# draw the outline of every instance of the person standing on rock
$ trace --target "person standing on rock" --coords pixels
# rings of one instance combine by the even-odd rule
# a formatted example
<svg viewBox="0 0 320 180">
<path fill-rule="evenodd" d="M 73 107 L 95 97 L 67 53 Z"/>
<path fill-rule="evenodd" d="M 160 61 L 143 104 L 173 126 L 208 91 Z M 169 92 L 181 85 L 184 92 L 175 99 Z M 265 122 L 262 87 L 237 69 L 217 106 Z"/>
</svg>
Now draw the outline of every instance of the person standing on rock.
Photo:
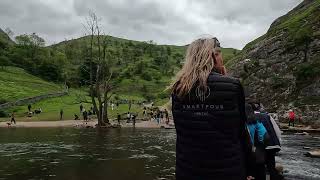
<svg viewBox="0 0 320 180">
<path fill-rule="evenodd" d="M 131 118 L 131 116 L 130 112 L 127 112 L 127 123 L 129 123 Z"/>
<path fill-rule="evenodd" d="M 168 126 L 169 122 L 169 114 L 166 108 L 164 111 L 166 120 L 165 121 L 165 122 Z"/>
<path fill-rule="evenodd" d="M 117 114 L 117 117 L 118 125 L 120 125 L 121 116 L 118 112 Z"/>
<path fill-rule="evenodd" d="M 136 115 L 134 114 L 132 114 L 132 119 L 133 127 L 135 127 L 136 121 Z"/>
<path fill-rule="evenodd" d="M 289 128 L 292 122 L 292 126 L 294 127 L 295 119 L 295 114 L 293 110 L 291 108 L 289 111 Z"/>
<path fill-rule="evenodd" d="M 251 169 L 252 165 L 251 154 L 251 145 L 246 128 L 245 98 L 243 88 L 239 80 L 226 76 L 226 70 L 224 66 L 221 51 L 220 44 L 217 38 L 201 38 L 194 41 L 188 46 L 185 58 L 185 63 L 170 87 L 172 95 L 172 111 L 177 135 L 176 150 L 176 180 L 195 179 L 240 180 L 249 179 L 253 179 Z"/>
</svg>

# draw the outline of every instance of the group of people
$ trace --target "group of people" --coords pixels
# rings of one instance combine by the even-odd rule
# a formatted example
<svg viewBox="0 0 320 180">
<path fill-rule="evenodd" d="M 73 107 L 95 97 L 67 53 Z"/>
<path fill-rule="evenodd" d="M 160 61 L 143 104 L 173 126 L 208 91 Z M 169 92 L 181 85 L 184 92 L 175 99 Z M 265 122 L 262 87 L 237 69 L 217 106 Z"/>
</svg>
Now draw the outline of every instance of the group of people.
<svg viewBox="0 0 320 180">
<path fill-rule="evenodd" d="M 250 136 L 250 141 L 254 150 L 252 150 L 253 154 L 254 166 L 251 167 L 253 176 L 257 179 L 265 179 L 266 175 L 266 169 L 270 175 L 270 179 L 280 179 L 280 176 L 275 167 L 275 154 L 281 150 L 280 142 L 281 138 L 281 133 L 280 129 L 272 117 L 265 111 L 260 103 L 253 102 L 249 102 L 245 104 L 245 108 L 247 119 L 246 125 L 247 125 L 248 132 Z"/>
<path fill-rule="evenodd" d="M 143 113 L 143 117 L 146 117 L 150 118 L 150 122 L 151 121 L 153 120 L 157 122 L 158 124 L 163 123 L 163 121 L 167 124 L 169 124 L 169 113 L 167 109 L 161 110 L 158 108 L 152 109 L 148 109 L 145 107 L 144 106 Z M 149 114 L 149 117 L 148 116 Z"/>
<path fill-rule="evenodd" d="M 278 126 L 272 118 L 262 107 L 261 103 L 254 99 L 245 96 L 243 87 L 238 79 L 228 76 L 223 61 L 220 44 L 217 38 L 213 37 L 204 37 L 196 40 L 189 44 L 186 52 L 184 65 L 172 83 L 170 87 L 172 98 L 172 112 L 177 136 L 176 149 L 176 180 L 183 180 L 207 179 L 250 180 L 265 180 L 267 171 L 271 180 L 277 180 L 281 178 L 275 167 L 275 155 L 280 149 L 280 131 Z"/>
<path fill-rule="evenodd" d="M 82 102 L 79 107 L 80 111 L 81 116 L 82 115 L 84 121 L 88 121 L 91 120 L 92 115 L 95 115 L 96 113 L 96 112 L 93 107 L 89 107 L 91 108 L 87 111 L 83 105 Z M 74 120 L 80 120 L 80 117 L 76 114 L 74 114 Z"/>
</svg>

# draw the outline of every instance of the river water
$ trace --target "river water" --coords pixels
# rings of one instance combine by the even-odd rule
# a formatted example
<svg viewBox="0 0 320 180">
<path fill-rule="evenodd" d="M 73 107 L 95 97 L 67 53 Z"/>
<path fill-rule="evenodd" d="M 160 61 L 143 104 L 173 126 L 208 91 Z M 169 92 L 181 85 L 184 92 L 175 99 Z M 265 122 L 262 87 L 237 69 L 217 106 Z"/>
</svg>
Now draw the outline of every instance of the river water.
<svg viewBox="0 0 320 180">
<path fill-rule="evenodd" d="M 83 180 L 90 179 L 99 180 L 101 179 L 128 180 L 174 179 L 175 149 L 175 131 L 162 129 L 107 129 L 103 130 L 89 129 L 61 128 L 2 128 L 0 131 L 0 180 L 5 179 L 54 179 Z M 320 138 L 318 137 L 291 135 L 283 135 L 283 149 L 277 160 L 285 166 L 285 173 L 286 179 L 320 179 L 320 159 L 305 158 L 303 154 L 307 151 L 303 149 L 304 146 L 313 147 L 320 147 Z"/>
</svg>

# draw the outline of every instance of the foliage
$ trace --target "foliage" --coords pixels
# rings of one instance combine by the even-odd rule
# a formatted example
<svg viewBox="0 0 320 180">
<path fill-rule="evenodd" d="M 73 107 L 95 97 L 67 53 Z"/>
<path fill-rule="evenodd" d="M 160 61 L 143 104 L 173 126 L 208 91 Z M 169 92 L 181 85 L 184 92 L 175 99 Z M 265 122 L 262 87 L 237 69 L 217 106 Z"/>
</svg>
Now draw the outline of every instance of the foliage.
<svg viewBox="0 0 320 180">
<path fill-rule="evenodd" d="M 298 66 L 294 74 L 297 80 L 297 82 L 298 84 L 305 83 L 309 81 L 311 81 L 318 77 L 319 77 L 320 73 L 320 64 L 319 59 L 318 61 L 314 61 L 311 63 L 304 63 Z"/>
</svg>

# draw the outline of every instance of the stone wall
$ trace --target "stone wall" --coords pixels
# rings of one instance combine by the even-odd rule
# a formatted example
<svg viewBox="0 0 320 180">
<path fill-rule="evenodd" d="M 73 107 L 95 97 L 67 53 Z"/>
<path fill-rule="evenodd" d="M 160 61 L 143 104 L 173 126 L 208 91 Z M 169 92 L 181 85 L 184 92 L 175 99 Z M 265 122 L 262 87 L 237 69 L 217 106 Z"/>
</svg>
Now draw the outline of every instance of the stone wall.
<svg viewBox="0 0 320 180">
<path fill-rule="evenodd" d="M 68 94 L 68 92 L 66 91 L 64 92 L 53 93 L 42 95 L 41 95 L 33 97 L 26 98 L 17 100 L 18 101 L 3 103 L 5 104 L 0 104 L 0 110 L 6 109 L 14 106 L 18 106 L 30 104 L 37 102 L 44 99 L 50 98 L 63 96 Z"/>
</svg>

